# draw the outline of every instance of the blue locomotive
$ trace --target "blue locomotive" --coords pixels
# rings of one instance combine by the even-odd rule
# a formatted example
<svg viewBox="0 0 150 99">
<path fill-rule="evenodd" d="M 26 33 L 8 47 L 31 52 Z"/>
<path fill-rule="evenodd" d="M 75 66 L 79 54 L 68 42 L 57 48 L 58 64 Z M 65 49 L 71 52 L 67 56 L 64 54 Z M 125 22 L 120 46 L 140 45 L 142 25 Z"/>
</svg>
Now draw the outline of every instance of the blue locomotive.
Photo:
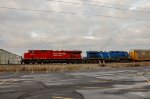
<svg viewBox="0 0 150 99">
<path fill-rule="evenodd" d="M 101 61 L 102 63 L 102 61 L 109 62 L 126 62 L 130 61 L 130 54 L 129 56 L 128 52 L 124 51 L 111 51 L 107 52 L 99 51 L 87 51 L 86 54 L 87 54 L 86 58 L 86 62 L 93 63 L 97 63 Z"/>
</svg>

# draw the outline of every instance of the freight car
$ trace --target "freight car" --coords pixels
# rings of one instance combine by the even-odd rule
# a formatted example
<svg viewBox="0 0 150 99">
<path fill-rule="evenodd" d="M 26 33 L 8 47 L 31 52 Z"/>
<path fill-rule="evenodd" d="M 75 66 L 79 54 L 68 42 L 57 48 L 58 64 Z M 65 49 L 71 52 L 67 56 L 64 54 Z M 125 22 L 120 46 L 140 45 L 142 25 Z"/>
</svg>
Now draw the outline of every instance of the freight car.
<svg viewBox="0 0 150 99">
<path fill-rule="evenodd" d="M 25 64 L 38 64 L 53 63 L 80 63 L 82 62 L 82 58 L 81 55 L 82 51 L 67 51 L 61 50 L 61 51 L 45 50 L 30 50 L 26 53 L 24 53 L 24 57 L 23 62 Z"/>
<path fill-rule="evenodd" d="M 106 62 L 127 62 L 131 61 L 130 58 L 129 54 L 127 53 L 129 52 L 123 51 L 111 51 L 107 52 L 99 51 L 87 51 L 86 54 L 87 52 L 87 56 L 85 60 L 87 61 L 85 62 L 92 63 L 97 63 L 105 61 Z"/>
<path fill-rule="evenodd" d="M 150 50 L 138 49 L 133 49 L 135 50 L 130 50 L 129 54 L 130 54 L 131 59 L 134 61 L 150 61 Z"/>
</svg>

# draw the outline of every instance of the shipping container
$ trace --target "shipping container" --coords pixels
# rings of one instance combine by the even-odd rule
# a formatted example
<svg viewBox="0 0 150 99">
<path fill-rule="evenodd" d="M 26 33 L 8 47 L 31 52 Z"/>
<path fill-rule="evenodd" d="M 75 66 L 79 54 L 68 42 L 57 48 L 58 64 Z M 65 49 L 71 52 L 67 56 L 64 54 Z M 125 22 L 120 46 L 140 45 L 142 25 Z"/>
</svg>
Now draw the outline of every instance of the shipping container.
<svg viewBox="0 0 150 99">
<path fill-rule="evenodd" d="M 130 50 L 129 54 L 130 54 L 131 59 L 135 61 L 150 61 L 150 50 L 140 49 L 133 49 L 135 50 Z"/>
</svg>

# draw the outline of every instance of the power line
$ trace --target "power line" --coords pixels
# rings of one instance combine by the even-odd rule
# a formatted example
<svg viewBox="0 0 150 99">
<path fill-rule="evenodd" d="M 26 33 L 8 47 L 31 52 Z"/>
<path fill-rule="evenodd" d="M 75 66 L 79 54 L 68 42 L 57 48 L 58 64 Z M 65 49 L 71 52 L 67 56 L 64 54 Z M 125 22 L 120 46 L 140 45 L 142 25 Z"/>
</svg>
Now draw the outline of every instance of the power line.
<svg viewBox="0 0 150 99">
<path fill-rule="evenodd" d="M 50 10 L 42 10 L 28 9 L 19 8 L 7 7 L 0 7 L 0 9 L 4 9 L 13 10 L 19 10 L 26 11 L 39 12 L 53 13 L 65 14 L 76 15 L 81 15 L 94 16 L 106 17 L 113 18 L 125 19 L 136 20 L 150 21 L 150 20 L 141 19 L 135 18 L 119 17 L 117 16 L 101 15 L 99 13 L 98 15 L 94 14 L 96 15 L 90 14 L 79 13 L 69 12 L 58 11 L 60 12 L 56 11 Z"/>
<path fill-rule="evenodd" d="M 94 4 L 88 4 L 78 3 L 72 2 L 60 1 L 61 0 L 57 1 L 53 0 L 47 0 L 49 1 L 63 3 L 67 3 L 79 5 L 84 5 L 93 6 L 102 7 L 115 9 L 120 10 L 124 10 L 137 12 L 148 13 L 150 13 L 150 12 L 145 11 L 131 10 L 125 8 L 115 7 L 107 6 Z"/>
</svg>

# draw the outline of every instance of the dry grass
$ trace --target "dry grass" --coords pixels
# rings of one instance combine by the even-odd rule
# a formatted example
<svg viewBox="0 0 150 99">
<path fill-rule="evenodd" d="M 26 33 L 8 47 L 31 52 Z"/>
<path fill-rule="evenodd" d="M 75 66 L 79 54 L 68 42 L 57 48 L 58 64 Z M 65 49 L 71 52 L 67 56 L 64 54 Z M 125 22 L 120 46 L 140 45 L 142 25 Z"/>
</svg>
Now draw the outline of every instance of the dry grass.
<svg viewBox="0 0 150 99">
<path fill-rule="evenodd" d="M 107 64 L 107 67 L 118 68 L 131 67 L 139 67 L 146 66 L 150 66 L 150 62 L 133 62 L 129 63 L 113 63 Z"/>
<path fill-rule="evenodd" d="M 8 65 L 10 66 L 5 65 L 1 65 L 0 68 L 0 72 L 5 72 L 3 71 L 7 72 L 10 71 L 14 72 L 19 71 L 60 71 L 75 70 L 91 70 L 98 69 L 99 67 L 99 65 L 97 64 L 89 64 L 91 65 L 87 64 L 65 64 L 55 65 L 51 64 L 49 65 Z"/>
<path fill-rule="evenodd" d="M 134 62 L 132 63 L 115 63 L 99 64 L 59 64 L 55 65 L 57 64 L 41 65 L 0 65 L 0 72 L 7 72 L 12 71 L 10 72 L 25 71 L 51 71 L 49 72 L 58 71 L 69 71 L 67 70 L 71 71 L 74 70 L 72 71 L 81 70 L 96 70 L 100 68 L 100 67 L 104 67 L 105 65 L 105 67 L 116 68 L 131 67 L 149 66 L 150 66 L 150 62 Z"/>
</svg>

